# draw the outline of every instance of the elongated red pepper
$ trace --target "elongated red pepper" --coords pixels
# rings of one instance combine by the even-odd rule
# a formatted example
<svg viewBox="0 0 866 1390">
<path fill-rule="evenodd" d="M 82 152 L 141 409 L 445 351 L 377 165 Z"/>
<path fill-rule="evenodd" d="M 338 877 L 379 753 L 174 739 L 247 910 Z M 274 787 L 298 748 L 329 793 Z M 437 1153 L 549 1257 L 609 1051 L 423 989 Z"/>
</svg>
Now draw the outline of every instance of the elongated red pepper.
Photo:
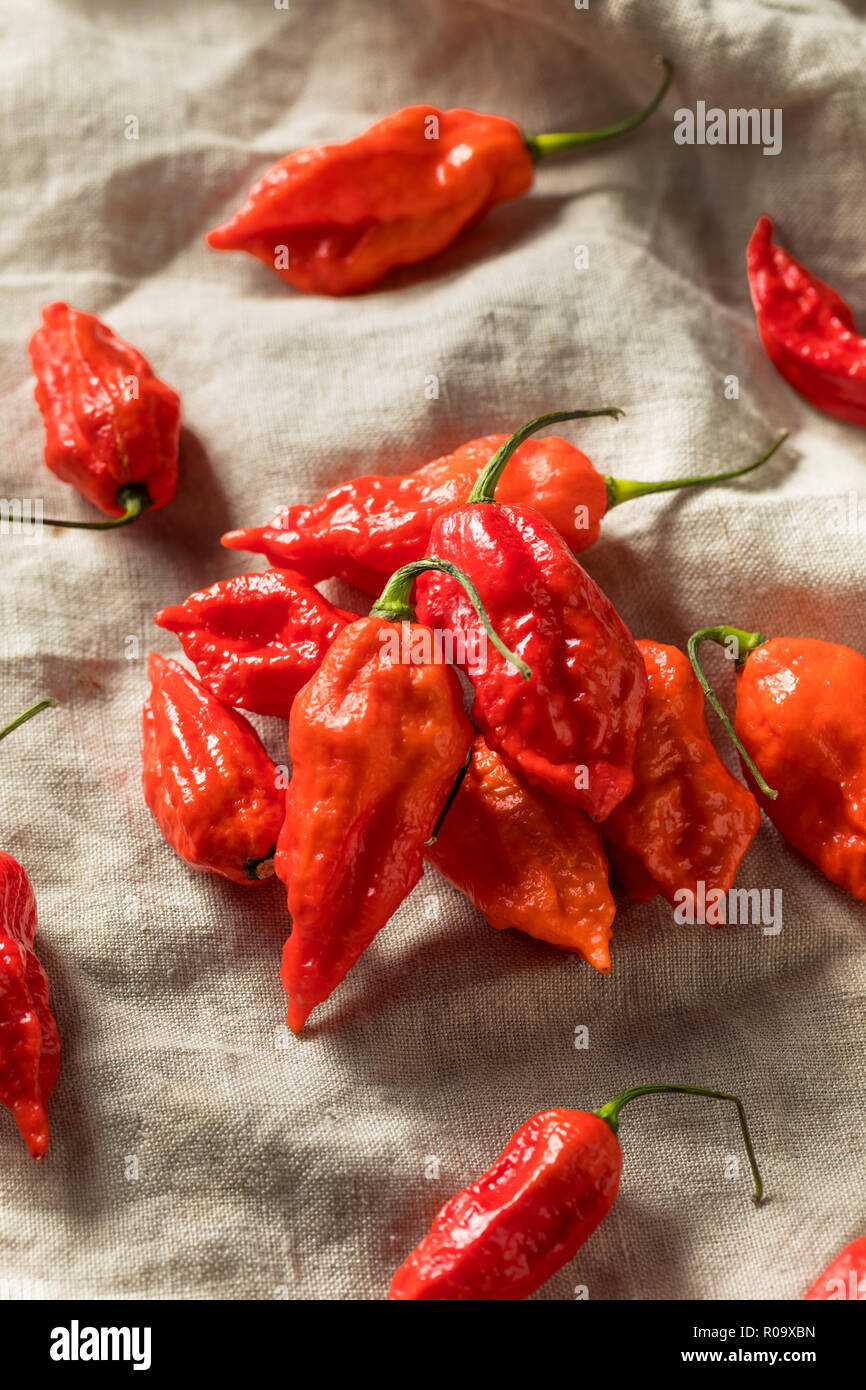
<svg viewBox="0 0 866 1390">
<path fill-rule="evenodd" d="M 614 137 L 636 127 L 657 108 L 672 78 L 672 67 L 664 58 L 665 78 L 653 101 L 638 114 L 603 130 L 526 137 L 511 119 L 459 109 L 444 111 L 428 106 L 410 106 L 380 120 L 351 141 L 295 151 L 274 164 L 250 190 L 245 204 L 226 224 L 208 233 L 207 244 L 218 250 L 243 250 L 274 269 L 283 279 L 300 290 L 341 296 L 370 288 L 392 270 L 430 258 L 450 244 L 463 229 L 484 217 L 495 205 L 523 194 L 531 185 L 533 162 L 562 150 Z"/>
<path fill-rule="evenodd" d="M 759 802 L 784 837 L 834 882 L 848 889 L 857 899 L 866 899 L 866 657 L 844 645 L 805 638 L 770 638 L 723 624 L 698 631 L 689 640 L 689 655 L 703 689 L 736 745 L 749 775 L 754 779 Z M 703 673 L 698 656 L 700 644 L 707 639 L 729 647 L 737 657 L 737 694 L 735 724 L 733 728 Z"/>
<path fill-rule="evenodd" d="M 177 393 L 155 376 L 147 360 L 95 317 L 56 301 L 42 308 L 42 325 L 30 339 L 29 352 L 37 382 L 35 397 L 45 422 L 45 461 L 51 472 L 72 485 L 113 520 L 100 522 L 46 520 L 43 524 L 84 529 L 109 529 L 135 521 L 145 510 L 163 507 L 174 497 L 177 479 L 181 405 Z"/>
<path fill-rule="evenodd" d="M 623 1157 L 617 1137 L 620 1110 L 634 1098 L 653 1093 L 687 1093 L 730 1101 L 736 1106 L 755 1185 L 754 1202 L 760 1203 L 763 1189 L 742 1102 L 734 1095 L 691 1086 L 659 1084 L 630 1088 L 596 1111 L 557 1109 L 538 1113 L 519 1128 L 487 1173 L 441 1208 L 429 1232 L 395 1273 L 388 1296 L 390 1300 L 515 1301 L 528 1297 L 571 1260 L 608 1213 L 618 1193 Z"/>
<path fill-rule="evenodd" d="M 467 498 L 485 464 L 510 438 L 500 434 L 476 439 L 406 475 L 360 477 L 329 489 L 316 504 L 285 507 L 265 526 L 232 530 L 221 538 L 226 548 L 263 554 L 272 565 L 294 568 L 315 582 L 334 577 L 344 578 L 366 593 L 376 595 L 392 570 L 427 554 L 434 522 Z M 526 439 L 515 451 L 497 489 L 498 501 L 530 506 L 542 515 L 576 554 L 596 542 L 602 519 L 612 507 L 649 494 L 725 482 L 761 467 L 775 452 L 786 436 L 785 430 L 759 459 L 739 468 L 697 477 L 646 483 L 599 474 L 587 456 L 563 438 Z M 582 412 L 585 417 L 619 414 L 614 408 Z"/>
<path fill-rule="evenodd" d="M 644 664 L 629 631 L 606 596 L 581 567 L 553 528 L 530 507 L 494 502 L 495 486 L 512 453 L 533 430 L 573 416 L 571 412 L 558 412 L 532 421 L 510 437 L 484 468 L 467 503 L 448 512 L 433 525 L 430 553 L 459 567 L 472 579 L 498 633 L 533 669 L 528 683 L 494 651 L 487 650 L 474 612 L 448 574 L 433 571 L 420 577 L 417 593 L 418 616 L 429 625 L 459 635 L 465 653 L 487 652 L 470 672 L 476 693 L 472 713 L 488 744 L 532 783 L 583 809 L 595 820 L 603 820 L 631 790 L 633 758 L 645 700 L 647 680 Z"/>
<path fill-rule="evenodd" d="M 866 1301 L 866 1237 L 862 1237 L 848 1244 L 827 1267 L 804 1295 L 804 1300 L 847 1301 Z"/>
<path fill-rule="evenodd" d="M 285 797 L 277 770 L 247 719 L 224 704 L 177 663 L 152 652 L 148 661 L 152 688 L 143 708 L 143 760 L 142 783 L 145 800 L 170 846 L 190 865 L 241 883 L 256 882 L 273 872 L 273 856 L 283 819 Z"/>
<path fill-rule="evenodd" d="M 773 222 L 764 215 L 758 221 L 747 248 L 747 271 L 759 334 L 770 359 L 787 382 L 809 402 L 829 415 L 860 425 L 866 425 L 866 339 L 858 335 L 851 310 L 836 291 L 808 271 L 786 251 L 772 242 Z"/>
</svg>

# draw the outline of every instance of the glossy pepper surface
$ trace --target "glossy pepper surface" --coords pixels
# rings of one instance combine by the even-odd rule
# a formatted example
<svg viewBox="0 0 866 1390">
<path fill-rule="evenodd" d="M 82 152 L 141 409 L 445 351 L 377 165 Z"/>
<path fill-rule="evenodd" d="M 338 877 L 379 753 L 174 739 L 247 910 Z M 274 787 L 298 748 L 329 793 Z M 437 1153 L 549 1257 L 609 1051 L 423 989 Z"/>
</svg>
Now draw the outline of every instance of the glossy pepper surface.
<svg viewBox="0 0 866 1390">
<path fill-rule="evenodd" d="M 453 507 L 465 501 L 485 464 L 508 441 L 509 435 L 499 434 L 471 440 L 460 448 L 405 475 L 360 477 L 331 488 L 317 502 L 284 508 L 266 526 L 238 529 L 223 535 L 222 542 L 227 548 L 263 554 L 270 564 L 298 569 L 313 582 L 339 576 L 375 597 L 392 570 L 428 554 L 432 525 Z M 639 482 L 600 474 L 585 454 L 560 436 L 525 440 L 516 450 L 497 488 L 497 501 L 532 506 L 556 530 L 573 552 L 580 552 L 596 542 L 603 517 L 614 506 L 648 494 L 727 481 L 761 466 L 782 442 L 783 434 L 758 461 L 728 472 L 657 482 Z"/>
<path fill-rule="evenodd" d="M 383 118 L 351 141 L 295 151 L 274 164 L 250 190 L 246 202 L 228 223 L 208 233 L 207 243 L 216 250 L 243 250 L 262 261 L 299 290 L 340 296 L 369 288 L 394 269 L 428 259 L 446 248 L 464 228 L 482 219 L 495 205 L 523 194 L 531 185 L 534 160 L 559 150 L 620 134 L 636 125 L 656 108 L 670 80 L 670 66 L 666 64 L 665 81 L 654 102 L 637 116 L 603 131 L 526 138 L 518 126 L 507 118 L 461 109 L 443 111 L 424 105 L 410 106 Z"/>
<path fill-rule="evenodd" d="M 557 532 L 533 508 L 493 501 L 495 485 L 512 452 L 531 431 L 572 415 L 561 411 L 528 423 L 494 455 L 479 478 L 468 503 L 450 510 L 433 526 L 430 553 L 457 566 L 473 581 L 496 631 L 533 671 L 526 683 L 513 666 L 484 644 L 475 613 L 447 573 L 430 572 L 419 579 L 416 605 L 422 622 L 459 635 L 465 652 L 486 651 L 486 658 L 469 671 L 475 690 L 473 715 L 488 744 L 530 782 L 585 810 L 594 820 L 603 820 L 631 790 L 633 758 L 648 684 L 644 664 L 630 633 L 609 600 L 577 562 Z"/>
<path fill-rule="evenodd" d="M 772 638 L 724 625 L 700 630 L 690 639 L 689 651 L 706 694 L 737 743 L 747 770 L 754 777 L 759 802 L 785 839 L 834 882 L 848 889 L 857 899 L 866 899 L 866 657 L 844 645 L 807 638 Z M 724 645 L 733 642 L 738 656 L 736 714 L 733 729 L 708 684 L 698 661 L 698 647 L 707 638 Z"/>
<path fill-rule="evenodd" d="M 560 948 L 577 953 L 605 974 L 610 968 L 609 944 L 615 908 L 608 881 L 608 867 L 598 829 L 578 810 L 527 784 L 478 735 L 474 741 L 468 770 L 440 827 L 435 844 L 427 849 L 426 858 L 465 894 L 492 926 L 500 930 L 512 927 Z"/>
<path fill-rule="evenodd" d="M 712 744 L 705 718 L 703 692 L 686 655 L 675 647 L 644 640 L 636 643 L 645 663 L 648 681 L 647 699 L 634 757 L 634 788 L 604 823 L 604 836 L 612 845 L 612 859 L 631 898 L 644 902 L 661 892 L 673 903 L 675 894 L 684 888 L 695 894 L 701 881 L 708 890 L 730 890 L 739 864 L 760 825 L 760 811 L 753 794 L 726 769 Z"/>
<path fill-rule="evenodd" d="M 866 425 L 866 339 L 858 335 L 851 310 L 836 291 L 808 271 L 785 250 L 773 242 L 773 223 L 767 216 L 760 217 L 747 248 L 747 270 L 760 338 L 773 364 L 789 384 L 814 406 L 830 415 L 860 425 Z"/>
<path fill-rule="evenodd" d="M 222 702 L 257 714 L 288 718 L 294 698 L 319 667 L 323 655 L 341 629 L 358 616 L 331 605 L 304 576 L 287 570 L 272 570 L 264 573 L 244 574 L 222 581 L 189 596 L 182 604 L 164 608 L 155 615 L 157 625 L 177 635 L 203 683 Z"/>
<path fill-rule="evenodd" d="M 45 426 L 45 463 L 63 481 L 73 484 L 87 499 L 115 521 L 111 522 L 50 522 L 46 524 L 98 529 L 135 520 L 145 509 L 164 507 L 174 496 L 177 481 L 181 402 L 176 392 L 155 376 L 144 356 L 115 335 L 96 317 L 56 301 L 42 308 L 42 324 L 30 339 L 29 352 L 37 381 L 35 395 Z"/>
<path fill-rule="evenodd" d="M 225 705 L 177 663 L 152 652 L 149 659 L 151 690 L 143 708 L 143 788 L 145 800 L 168 843 L 186 863 L 240 883 L 254 882 L 274 871 L 272 861 L 284 814 L 285 792 L 279 785 L 279 774 L 247 719 Z"/>
<path fill-rule="evenodd" d="M 554 1109 L 538 1113 L 520 1127 L 488 1172 L 442 1207 L 429 1232 L 394 1275 L 388 1297 L 392 1300 L 513 1301 L 527 1298 L 575 1255 L 608 1213 L 618 1193 L 623 1157 L 617 1137 L 619 1110 L 633 1098 L 655 1092 L 685 1092 L 730 1101 L 736 1105 L 755 1183 L 755 1202 L 761 1201 L 762 1186 L 741 1101 L 729 1094 L 681 1085 L 653 1085 L 631 1088 L 597 1111 Z"/>
<path fill-rule="evenodd" d="M 866 1237 L 862 1237 L 848 1244 L 827 1267 L 804 1295 L 804 1300 L 847 1301 L 866 1301 Z"/>
</svg>

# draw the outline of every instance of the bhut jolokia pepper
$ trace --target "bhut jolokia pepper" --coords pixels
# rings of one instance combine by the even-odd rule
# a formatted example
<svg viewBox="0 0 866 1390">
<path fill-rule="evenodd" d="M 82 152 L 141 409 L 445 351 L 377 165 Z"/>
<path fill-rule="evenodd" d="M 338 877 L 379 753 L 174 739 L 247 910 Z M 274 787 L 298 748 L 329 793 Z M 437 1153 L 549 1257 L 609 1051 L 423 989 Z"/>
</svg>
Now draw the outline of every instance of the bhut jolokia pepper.
<svg viewBox="0 0 866 1390">
<path fill-rule="evenodd" d="M 469 766 L 432 846 L 427 849 L 426 858 L 465 894 L 493 927 L 501 930 L 513 927 L 560 948 L 577 953 L 604 974 L 610 970 L 609 944 L 615 908 L 608 881 L 608 866 L 599 832 L 584 813 L 527 784 L 478 735 L 474 741 Z"/>
<path fill-rule="evenodd" d="M 760 804 L 784 837 L 832 881 L 848 889 L 857 899 L 866 899 L 866 657 L 844 645 L 807 638 L 771 638 L 724 624 L 698 630 L 689 640 L 689 655 L 702 688 L 734 741 L 755 783 Z M 733 728 L 711 688 L 699 662 L 699 646 L 707 639 L 725 646 L 737 659 L 736 715 Z"/>
<path fill-rule="evenodd" d="M 500 433 L 472 441 L 406 475 L 360 477 L 329 489 L 317 503 L 285 507 L 265 526 L 233 530 L 222 537 L 225 547 L 264 555 L 272 565 L 297 569 L 315 583 L 333 577 L 343 578 L 374 597 L 392 570 L 427 554 L 433 524 L 451 508 L 465 501 L 485 463 L 505 444 L 509 436 Z M 654 482 L 620 479 L 599 473 L 586 455 L 560 436 L 525 440 L 515 452 L 497 488 L 498 501 L 533 506 L 577 554 L 596 542 L 602 519 L 612 507 L 649 494 L 725 482 L 761 467 L 775 452 L 787 434 L 782 432 L 772 446 L 758 459 L 740 468 L 697 477 Z M 619 414 L 614 408 L 582 412 L 583 417 Z"/>
<path fill-rule="evenodd" d="M 866 426 L 866 339 L 858 335 L 850 308 L 830 286 L 810 273 L 786 251 L 773 243 L 773 223 L 767 216 L 760 217 L 747 248 L 748 279 L 760 337 L 770 359 L 787 382 L 810 403 L 826 413 L 849 422 Z"/>
<path fill-rule="evenodd" d="M 37 907 L 32 887 L 23 867 L 7 853 L 0 851 L 0 1102 L 10 1109 L 31 1156 L 40 1161 L 45 1155 L 50 1137 L 46 1103 L 59 1075 L 61 1046 L 55 1021 L 50 1009 L 48 979 L 33 949 L 37 923 Z M 41 700 L 0 730 L 0 740 L 42 710 L 57 703 L 52 699 Z"/>
<path fill-rule="evenodd" d="M 625 133 L 645 120 L 661 102 L 672 77 L 672 66 L 663 58 L 664 79 L 653 101 L 634 117 L 597 131 L 528 136 L 510 119 L 459 109 L 441 111 L 431 106 L 413 105 L 381 119 L 353 140 L 295 151 L 274 164 L 250 190 L 246 202 L 228 222 L 207 234 L 208 245 L 218 250 L 243 250 L 260 260 L 298 290 L 339 296 L 368 289 L 393 269 L 426 260 L 443 250 L 469 225 L 480 221 L 495 205 L 522 195 L 531 185 L 534 162 L 564 149 L 587 145 Z"/>
<path fill-rule="evenodd" d="M 862 1237 L 848 1244 L 827 1267 L 804 1295 L 804 1300 L 847 1301 L 866 1301 L 866 1237 Z"/>
<path fill-rule="evenodd" d="M 471 671 L 475 692 L 473 715 L 488 744 L 530 782 L 583 809 L 595 820 L 603 820 L 631 790 L 633 757 L 646 694 L 646 671 L 632 636 L 606 596 L 577 562 L 557 532 L 533 508 L 494 501 L 497 482 L 515 448 L 536 429 L 572 417 L 572 412 L 557 412 L 531 421 L 509 439 L 483 469 L 467 503 L 448 512 L 433 525 L 430 553 L 457 566 L 471 578 L 498 633 L 532 667 L 532 678 L 524 684 L 519 674 L 492 650 Z M 447 573 L 433 571 L 418 580 L 417 607 L 421 621 L 459 636 L 465 652 L 484 650 L 475 613 Z"/>
<path fill-rule="evenodd" d="M 281 977 L 289 999 L 287 1022 L 298 1033 L 314 1008 L 329 996 L 421 877 L 425 844 L 431 838 L 473 742 L 458 677 L 437 648 L 436 634 L 415 622 L 409 596 L 418 574 L 439 562 L 425 559 L 396 571 L 367 618 L 360 618 L 339 633 L 318 670 L 294 702 L 289 723 L 289 751 L 293 770 L 276 857 L 276 871 L 286 885 L 293 930 L 284 948 Z M 448 571 L 469 587 L 468 581 L 452 566 Z M 491 642 L 502 646 L 483 617 Z"/>
<path fill-rule="evenodd" d="M 155 376 L 147 360 L 94 316 L 55 301 L 42 309 L 42 324 L 29 341 L 29 352 L 37 382 L 35 397 L 45 425 L 45 463 L 64 482 L 72 483 L 87 499 L 112 519 L 107 521 L 44 521 L 48 525 L 88 529 L 109 529 L 135 521 L 145 510 L 163 507 L 174 497 L 177 479 L 181 405 L 177 393 Z"/>
<path fill-rule="evenodd" d="M 284 814 L 285 794 L 278 771 L 246 718 L 226 706 L 177 663 L 152 652 L 149 659 L 151 690 L 143 708 L 143 760 L 142 783 L 145 800 L 164 836 L 177 854 L 194 868 L 203 869 L 239 883 L 255 882 L 273 873 L 273 857 Z"/>
<path fill-rule="evenodd" d="M 736 1106 L 755 1186 L 754 1201 L 760 1203 L 763 1187 L 742 1103 L 736 1096 L 703 1088 L 674 1084 L 653 1084 L 630 1088 L 596 1111 L 553 1109 L 534 1115 L 517 1131 L 489 1170 L 442 1208 L 425 1237 L 396 1272 L 387 1297 L 392 1300 L 515 1301 L 527 1298 L 573 1257 L 607 1215 L 618 1193 L 623 1157 L 617 1136 L 620 1110 L 633 1099 L 646 1094 L 676 1092 L 727 1100 Z"/>
<path fill-rule="evenodd" d="M 331 605 L 302 575 L 284 569 L 239 575 L 191 595 L 182 604 L 164 608 L 155 615 L 156 624 L 178 635 L 187 656 L 193 661 L 203 684 L 222 702 L 254 713 L 288 718 L 294 698 L 318 668 L 325 652 L 341 629 L 358 616 Z"/>
<path fill-rule="evenodd" d="M 753 794 L 726 769 L 712 744 L 705 718 L 703 693 L 685 654 L 674 647 L 644 640 L 637 643 L 645 664 L 648 681 L 647 701 L 635 751 L 633 789 L 603 824 L 614 864 L 631 899 L 644 902 L 661 892 L 672 902 L 683 889 L 697 895 L 700 882 L 707 891 L 727 892 L 733 884 L 738 866 L 760 825 L 760 811 Z"/>
</svg>

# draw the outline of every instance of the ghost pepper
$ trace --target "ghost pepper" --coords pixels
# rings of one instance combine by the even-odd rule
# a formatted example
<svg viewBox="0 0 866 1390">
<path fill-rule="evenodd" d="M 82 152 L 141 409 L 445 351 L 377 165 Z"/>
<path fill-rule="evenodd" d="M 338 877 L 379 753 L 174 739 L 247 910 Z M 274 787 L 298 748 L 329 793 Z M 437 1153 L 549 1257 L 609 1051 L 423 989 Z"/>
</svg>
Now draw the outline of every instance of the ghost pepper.
<svg viewBox="0 0 866 1390">
<path fill-rule="evenodd" d="M 850 1242 L 827 1267 L 803 1296 L 804 1300 L 820 1301 L 866 1301 L 866 1236 Z"/>
</svg>

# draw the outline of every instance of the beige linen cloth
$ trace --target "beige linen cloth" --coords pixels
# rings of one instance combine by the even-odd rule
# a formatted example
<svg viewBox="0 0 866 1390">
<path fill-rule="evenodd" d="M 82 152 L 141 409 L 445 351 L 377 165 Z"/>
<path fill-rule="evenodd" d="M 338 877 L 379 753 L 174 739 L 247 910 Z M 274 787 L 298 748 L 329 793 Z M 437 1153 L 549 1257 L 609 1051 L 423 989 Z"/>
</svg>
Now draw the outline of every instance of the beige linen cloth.
<svg viewBox="0 0 866 1390">
<path fill-rule="evenodd" d="M 678 643 L 710 621 L 833 639 L 866 650 L 861 533 L 837 522 L 852 493 L 866 519 L 866 435 L 809 409 L 777 376 L 758 344 L 744 271 L 744 246 L 760 212 L 776 218 L 782 242 L 847 296 L 866 324 L 864 24 L 841 0 L 571 3 L 567 0 L 360 0 L 128 5 L 86 0 L 23 0 L 0 18 L 3 152 L 0 496 L 43 497 L 46 515 L 93 516 L 85 502 L 46 472 L 26 345 L 44 302 L 60 298 L 102 316 L 182 394 L 185 424 L 178 495 L 170 507 L 123 532 L 2 536 L 2 717 L 52 693 L 60 703 L 2 746 L 2 845 L 28 868 L 40 906 L 39 941 L 65 1051 L 46 1163 L 31 1163 L 8 1112 L 1 1112 L 0 1296 L 375 1300 L 443 1201 L 486 1168 L 524 1118 L 548 1106 L 596 1107 L 630 1083 L 671 1080 L 736 1091 L 746 1100 L 769 1197 L 756 1211 L 733 1107 L 690 1098 L 652 1097 L 624 1113 L 622 1193 L 605 1224 L 537 1299 L 796 1298 L 842 1244 L 866 1230 L 863 1057 L 864 907 L 817 875 L 764 823 L 740 871 L 742 886 L 783 890 L 783 929 L 676 927 L 667 904 L 619 905 L 611 977 L 516 932 L 496 933 L 432 869 L 298 1042 L 286 1033 L 278 965 L 287 922 L 280 883 L 245 890 L 188 869 L 163 842 L 140 794 L 140 717 L 149 648 L 177 656 L 175 640 L 151 626 L 154 609 L 260 561 L 221 550 L 219 535 L 363 471 L 396 472 L 547 410 L 616 403 L 627 417 L 562 428 L 605 472 L 650 479 L 732 467 L 758 455 L 785 424 L 793 440 L 763 472 L 726 489 L 634 502 L 610 515 L 585 562 L 638 635 Z M 202 235 L 238 205 L 251 181 L 291 147 L 351 136 L 379 115 L 415 101 L 507 113 L 529 131 L 593 128 L 632 112 L 654 91 L 659 51 L 677 63 L 676 83 L 656 118 L 627 139 L 545 164 L 528 196 L 497 211 L 436 261 L 347 301 L 298 295 L 252 258 L 211 253 Z M 783 109 L 783 151 L 674 143 L 674 111 L 697 105 Z M 257 721 L 274 759 L 285 761 L 284 726 Z M 730 702 L 730 669 L 713 654 L 708 663 Z"/>
</svg>

